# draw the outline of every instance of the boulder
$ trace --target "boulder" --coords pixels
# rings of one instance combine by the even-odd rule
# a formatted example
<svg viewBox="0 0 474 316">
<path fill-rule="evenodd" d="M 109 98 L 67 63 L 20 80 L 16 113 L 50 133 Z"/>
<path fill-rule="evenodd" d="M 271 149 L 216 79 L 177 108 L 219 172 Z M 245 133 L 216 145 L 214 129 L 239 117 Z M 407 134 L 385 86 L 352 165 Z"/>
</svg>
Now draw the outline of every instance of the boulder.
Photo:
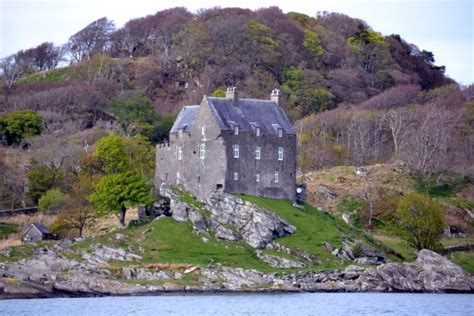
<svg viewBox="0 0 474 316">
<path fill-rule="evenodd" d="M 215 227 L 215 231 L 216 233 L 215 235 L 217 239 L 224 240 L 233 241 L 237 241 L 241 239 L 241 236 L 233 230 L 229 228 L 226 228 L 220 225 L 216 225 Z"/>
<path fill-rule="evenodd" d="M 190 220 L 193 226 L 196 231 L 201 232 L 206 231 L 208 228 L 208 223 L 206 217 L 200 213 L 201 212 L 195 210 L 191 210 L 188 214 Z"/>
</svg>

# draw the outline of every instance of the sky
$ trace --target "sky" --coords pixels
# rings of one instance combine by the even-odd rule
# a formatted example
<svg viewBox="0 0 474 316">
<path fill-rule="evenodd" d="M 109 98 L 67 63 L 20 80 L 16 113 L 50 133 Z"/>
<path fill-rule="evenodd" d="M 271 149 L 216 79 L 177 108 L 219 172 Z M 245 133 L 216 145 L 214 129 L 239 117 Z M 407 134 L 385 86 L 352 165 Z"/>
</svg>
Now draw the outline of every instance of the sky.
<svg viewBox="0 0 474 316">
<path fill-rule="evenodd" d="M 433 52 L 437 65 L 446 65 L 446 75 L 465 85 L 474 83 L 474 1 L 470 0 L 321 0 L 275 0 L 271 1 L 263 0 L 209 0 L 205 1 L 191 0 L 184 1 L 180 0 L 0 0 L 0 58 L 37 45 L 43 42 L 48 41 L 60 44 L 67 42 L 69 37 L 93 21 L 104 16 L 114 21 L 117 27 L 121 26 L 130 19 L 156 13 L 161 10 L 182 5 L 192 12 L 202 9 L 216 7 L 239 7 L 255 9 L 277 5 L 285 12 L 295 11 L 313 16 L 319 11 L 339 12 L 364 20 L 375 30 L 385 35 L 398 34 L 408 42 L 417 45 L 420 49 Z"/>
</svg>

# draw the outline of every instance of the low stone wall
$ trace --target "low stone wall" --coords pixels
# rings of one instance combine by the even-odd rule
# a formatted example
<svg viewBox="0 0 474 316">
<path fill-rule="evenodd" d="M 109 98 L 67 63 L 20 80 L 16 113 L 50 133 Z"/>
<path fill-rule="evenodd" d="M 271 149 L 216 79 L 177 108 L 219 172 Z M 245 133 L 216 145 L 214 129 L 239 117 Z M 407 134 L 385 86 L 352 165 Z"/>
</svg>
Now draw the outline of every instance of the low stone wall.
<svg viewBox="0 0 474 316">
<path fill-rule="evenodd" d="M 474 244 L 466 244 L 468 245 L 463 245 L 447 247 L 442 250 L 441 253 L 444 255 L 456 252 L 465 252 L 474 251 Z"/>
<path fill-rule="evenodd" d="M 0 210 L 0 218 L 2 217 L 6 217 L 13 216 L 21 214 L 33 214 L 38 212 L 40 210 L 36 207 L 31 207 L 29 208 L 12 209 L 6 210 Z"/>
</svg>

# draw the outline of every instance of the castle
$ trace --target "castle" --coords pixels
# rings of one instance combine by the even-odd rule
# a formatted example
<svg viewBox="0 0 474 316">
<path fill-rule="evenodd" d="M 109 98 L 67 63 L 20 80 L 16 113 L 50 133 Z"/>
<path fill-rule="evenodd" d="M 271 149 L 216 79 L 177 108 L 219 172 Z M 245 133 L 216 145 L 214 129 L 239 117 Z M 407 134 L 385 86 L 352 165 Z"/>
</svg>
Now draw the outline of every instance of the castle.
<svg viewBox="0 0 474 316">
<path fill-rule="evenodd" d="M 157 145 L 156 156 L 156 174 L 155 181 L 157 186 L 164 182 L 174 186 L 181 185 L 202 201 L 212 192 L 219 189 L 229 193 L 295 200 L 296 158 L 296 134 L 283 110 L 279 105 L 279 89 L 272 90 L 270 100 L 263 100 L 239 98 L 235 86 L 227 89 L 225 98 L 209 97 L 204 96 L 200 105 L 183 106 L 170 132 L 169 143 Z"/>
</svg>

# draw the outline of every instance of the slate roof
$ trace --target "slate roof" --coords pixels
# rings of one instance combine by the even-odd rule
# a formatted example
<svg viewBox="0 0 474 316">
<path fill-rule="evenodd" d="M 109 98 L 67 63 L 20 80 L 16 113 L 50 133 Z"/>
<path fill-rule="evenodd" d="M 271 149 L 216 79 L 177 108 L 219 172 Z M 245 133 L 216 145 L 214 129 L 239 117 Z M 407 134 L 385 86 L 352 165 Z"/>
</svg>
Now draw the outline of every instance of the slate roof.
<svg viewBox="0 0 474 316">
<path fill-rule="evenodd" d="M 33 226 L 39 230 L 42 234 L 48 234 L 50 233 L 48 229 L 45 225 L 38 223 L 34 223 L 30 226 Z"/>
<path fill-rule="evenodd" d="M 238 104 L 234 104 L 234 100 L 223 98 L 208 97 L 207 99 L 212 110 L 217 119 L 222 130 L 233 130 L 234 126 L 238 124 L 240 132 L 250 131 L 257 127 L 260 127 L 262 134 L 277 134 L 279 128 L 282 128 L 285 134 L 296 135 L 286 115 L 281 108 L 273 101 L 269 100 L 247 99 L 238 99 Z"/>
<path fill-rule="evenodd" d="M 199 105 L 193 105 L 189 106 L 184 106 L 183 108 L 178 115 L 177 119 L 176 119 L 170 132 L 171 133 L 178 133 L 179 129 L 183 129 L 183 132 L 190 132 L 193 123 L 199 108 Z"/>
</svg>

